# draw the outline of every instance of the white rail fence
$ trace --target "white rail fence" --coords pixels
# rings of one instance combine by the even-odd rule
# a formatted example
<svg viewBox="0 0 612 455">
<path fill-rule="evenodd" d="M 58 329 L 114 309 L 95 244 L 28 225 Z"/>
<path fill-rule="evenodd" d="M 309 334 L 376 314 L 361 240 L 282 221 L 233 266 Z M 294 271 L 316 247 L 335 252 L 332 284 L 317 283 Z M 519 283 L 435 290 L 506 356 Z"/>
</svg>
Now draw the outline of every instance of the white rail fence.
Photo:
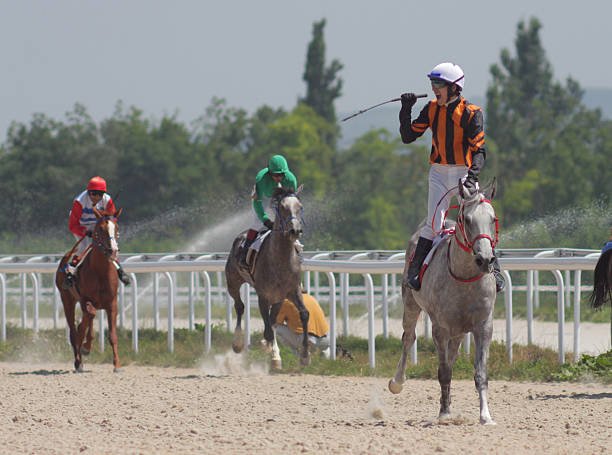
<svg viewBox="0 0 612 455">
<path fill-rule="evenodd" d="M 126 289 L 121 283 L 119 301 L 119 326 L 125 328 L 130 312 L 133 351 L 138 352 L 138 336 L 143 323 L 138 311 L 148 304 L 147 310 L 152 306 L 154 330 L 163 330 L 160 320 L 161 298 L 166 297 L 168 351 L 174 351 L 175 309 L 178 301 L 187 303 L 187 328 L 194 331 L 197 318 L 195 314 L 196 303 L 204 303 L 204 341 L 206 352 L 212 347 L 211 329 L 213 322 L 212 313 L 213 305 L 224 306 L 227 331 L 232 329 L 233 303 L 225 290 L 224 277 L 226 253 L 211 254 L 133 255 L 121 258 L 125 269 L 132 277 L 132 285 Z M 375 311 L 377 306 L 381 309 L 382 335 L 388 338 L 389 304 L 401 302 L 401 276 L 404 266 L 404 252 L 392 251 L 369 251 L 365 252 L 339 252 L 307 253 L 303 264 L 305 288 L 318 299 L 327 296 L 329 307 L 331 357 L 335 359 L 338 332 L 337 309 L 337 297 L 342 309 L 342 334 L 349 335 L 350 304 L 365 300 L 367 309 L 369 365 L 375 368 Z M 539 307 L 540 291 L 557 291 L 558 359 L 561 364 L 565 359 L 564 344 L 565 310 L 571 308 L 571 293 L 573 290 L 573 345 L 574 361 L 580 357 L 580 294 L 591 287 L 581 285 L 582 271 L 593 271 L 600 253 L 595 250 L 552 249 L 548 250 L 509 250 L 501 254 L 500 263 L 508 284 L 503 296 L 506 325 L 506 347 L 509 360 L 512 361 L 512 319 L 513 291 L 526 291 L 528 344 L 533 342 L 533 306 Z M 0 256 L 0 341 L 6 341 L 7 304 L 18 301 L 22 329 L 28 326 L 28 308 L 32 308 L 31 327 L 36 333 L 40 329 L 40 302 L 51 303 L 53 329 L 66 325 L 60 314 L 61 302 L 57 291 L 52 283 L 59 256 Z M 241 289 L 245 305 L 245 332 L 247 347 L 250 343 L 251 329 L 251 302 L 257 298 L 247 284 Z M 99 312 L 99 349 L 104 351 L 105 331 L 104 312 Z M 551 272 L 557 284 L 553 287 L 540 285 L 539 272 Z M 526 271 L 526 283 L 520 286 L 514 285 L 510 272 Z M 429 319 L 424 317 L 424 335 L 431 336 Z M 463 348 L 469 353 L 470 339 L 468 333 Z M 363 276 L 363 286 L 355 283 L 355 276 Z M 327 286 L 322 286 L 320 282 L 321 273 L 327 278 Z M 411 358 L 413 363 L 417 362 L 415 342 Z M 152 302 L 145 302 L 144 295 L 151 293 Z M 373 276 L 379 276 L 380 285 L 375 286 Z M 571 282 L 572 271 L 574 276 L 572 289 Z"/>
</svg>

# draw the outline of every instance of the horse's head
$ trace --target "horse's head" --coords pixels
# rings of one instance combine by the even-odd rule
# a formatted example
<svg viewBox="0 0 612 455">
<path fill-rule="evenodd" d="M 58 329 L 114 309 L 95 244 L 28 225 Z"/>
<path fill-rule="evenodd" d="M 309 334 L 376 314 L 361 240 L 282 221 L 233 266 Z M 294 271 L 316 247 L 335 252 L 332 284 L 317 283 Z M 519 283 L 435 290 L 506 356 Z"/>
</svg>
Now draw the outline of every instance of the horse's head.
<svg viewBox="0 0 612 455">
<path fill-rule="evenodd" d="M 116 260 L 119 251 L 118 242 L 119 232 L 117 220 L 123 210 L 120 209 L 114 213 L 102 212 L 94 208 L 94 213 L 97 219 L 97 221 L 92 236 L 92 245 L 100 250 L 105 256 L 111 260 Z"/>
<path fill-rule="evenodd" d="M 301 185 L 296 192 L 286 188 L 280 188 L 276 189 L 272 196 L 272 204 L 275 210 L 275 229 L 294 240 L 300 237 L 303 232 L 302 227 L 303 223 L 302 214 L 303 208 L 298 196 L 301 191 L 302 187 Z"/>
<path fill-rule="evenodd" d="M 494 249 L 498 240 L 498 220 L 490 200 L 486 195 L 492 199 L 495 192 L 495 183 L 483 190 L 470 193 L 460 181 L 459 186 L 460 204 L 456 227 L 456 240 L 462 249 L 473 254 L 476 264 L 482 272 L 492 272 L 494 257 Z"/>
</svg>

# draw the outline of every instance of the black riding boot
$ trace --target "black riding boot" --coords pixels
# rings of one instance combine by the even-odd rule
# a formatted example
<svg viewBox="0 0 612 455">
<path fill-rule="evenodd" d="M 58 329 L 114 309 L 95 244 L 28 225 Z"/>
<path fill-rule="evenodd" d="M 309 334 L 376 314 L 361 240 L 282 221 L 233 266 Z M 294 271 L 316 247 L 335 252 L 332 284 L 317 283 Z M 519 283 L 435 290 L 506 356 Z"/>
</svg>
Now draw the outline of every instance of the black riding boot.
<svg viewBox="0 0 612 455">
<path fill-rule="evenodd" d="M 65 278 L 63 284 L 62 282 L 62 287 L 64 290 L 68 290 L 74 286 L 76 279 L 76 267 L 78 263 L 78 259 L 76 255 L 71 259 L 70 263 L 65 265 Z"/>
<path fill-rule="evenodd" d="M 247 258 L 248 251 L 250 247 L 253 243 L 255 239 L 250 240 L 246 237 L 244 244 L 241 248 L 239 252 L 239 262 L 241 267 L 244 268 L 248 269 Z"/>
<path fill-rule="evenodd" d="M 120 280 L 125 286 L 130 286 L 131 282 L 129 275 L 125 273 L 120 264 L 116 263 L 118 276 Z"/>
<path fill-rule="evenodd" d="M 417 245 L 406 275 L 403 284 L 414 290 L 420 290 L 421 286 L 419 275 L 421 267 L 427 255 L 432 247 L 433 241 L 422 237 L 419 237 Z"/>
<path fill-rule="evenodd" d="M 497 258 L 496 256 L 493 262 L 493 273 L 495 278 L 496 286 L 496 292 L 498 293 L 504 290 L 506 285 L 504 276 L 501 272 L 500 266 Z"/>
</svg>

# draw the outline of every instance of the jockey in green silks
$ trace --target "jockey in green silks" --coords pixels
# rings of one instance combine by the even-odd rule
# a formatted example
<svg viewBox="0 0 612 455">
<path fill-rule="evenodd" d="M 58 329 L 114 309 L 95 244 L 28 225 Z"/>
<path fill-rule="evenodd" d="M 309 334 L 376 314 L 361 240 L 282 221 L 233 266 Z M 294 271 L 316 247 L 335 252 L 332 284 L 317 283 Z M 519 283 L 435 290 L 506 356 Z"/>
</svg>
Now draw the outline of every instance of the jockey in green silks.
<svg viewBox="0 0 612 455">
<path fill-rule="evenodd" d="M 247 233 L 245 243 L 240 253 L 240 259 L 241 265 L 246 266 L 246 258 L 248 250 L 251 245 L 256 238 L 259 231 L 265 228 L 272 230 L 273 226 L 273 218 L 266 209 L 270 207 L 270 199 L 276 188 L 282 187 L 296 191 L 297 189 L 297 180 L 294 174 L 290 170 L 286 159 L 281 155 L 274 155 L 270 159 L 267 167 L 260 170 L 257 174 L 252 194 L 254 214 L 253 221 Z"/>
</svg>

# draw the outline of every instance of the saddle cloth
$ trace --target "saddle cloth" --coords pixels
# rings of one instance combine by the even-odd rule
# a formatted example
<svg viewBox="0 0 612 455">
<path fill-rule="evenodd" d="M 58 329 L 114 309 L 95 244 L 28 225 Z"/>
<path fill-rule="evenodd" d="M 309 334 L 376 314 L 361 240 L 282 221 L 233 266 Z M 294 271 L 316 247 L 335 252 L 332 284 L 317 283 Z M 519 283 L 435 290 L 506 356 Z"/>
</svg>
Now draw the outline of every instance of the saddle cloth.
<svg viewBox="0 0 612 455">
<path fill-rule="evenodd" d="M 267 230 L 262 232 L 260 231 L 254 242 L 252 244 L 247 252 L 246 262 L 249 267 L 251 273 L 253 273 L 257 259 L 258 254 L 261 247 L 272 231 Z M 295 248 L 299 255 L 303 252 L 303 246 L 299 240 L 295 240 Z"/>
<path fill-rule="evenodd" d="M 419 274 L 420 280 L 421 280 L 429 264 L 436 252 L 438 247 L 442 242 L 446 238 L 450 236 L 455 234 L 454 226 L 453 228 L 441 230 L 439 234 L 434 237 L 431 250 L 427 255 L 420 270 Z"/>
<path fill-rule="evenodd" d="M 263 243 L 268 236 L 272 231 L 267 230 L 262 232 L 258 233 L 257 237 L 251 245 L 248 252 L 247 251 L 247 256 L 246 261 L 248 265 L 252 267 L 256 260 L 256 258 Z"/>
</svg>

